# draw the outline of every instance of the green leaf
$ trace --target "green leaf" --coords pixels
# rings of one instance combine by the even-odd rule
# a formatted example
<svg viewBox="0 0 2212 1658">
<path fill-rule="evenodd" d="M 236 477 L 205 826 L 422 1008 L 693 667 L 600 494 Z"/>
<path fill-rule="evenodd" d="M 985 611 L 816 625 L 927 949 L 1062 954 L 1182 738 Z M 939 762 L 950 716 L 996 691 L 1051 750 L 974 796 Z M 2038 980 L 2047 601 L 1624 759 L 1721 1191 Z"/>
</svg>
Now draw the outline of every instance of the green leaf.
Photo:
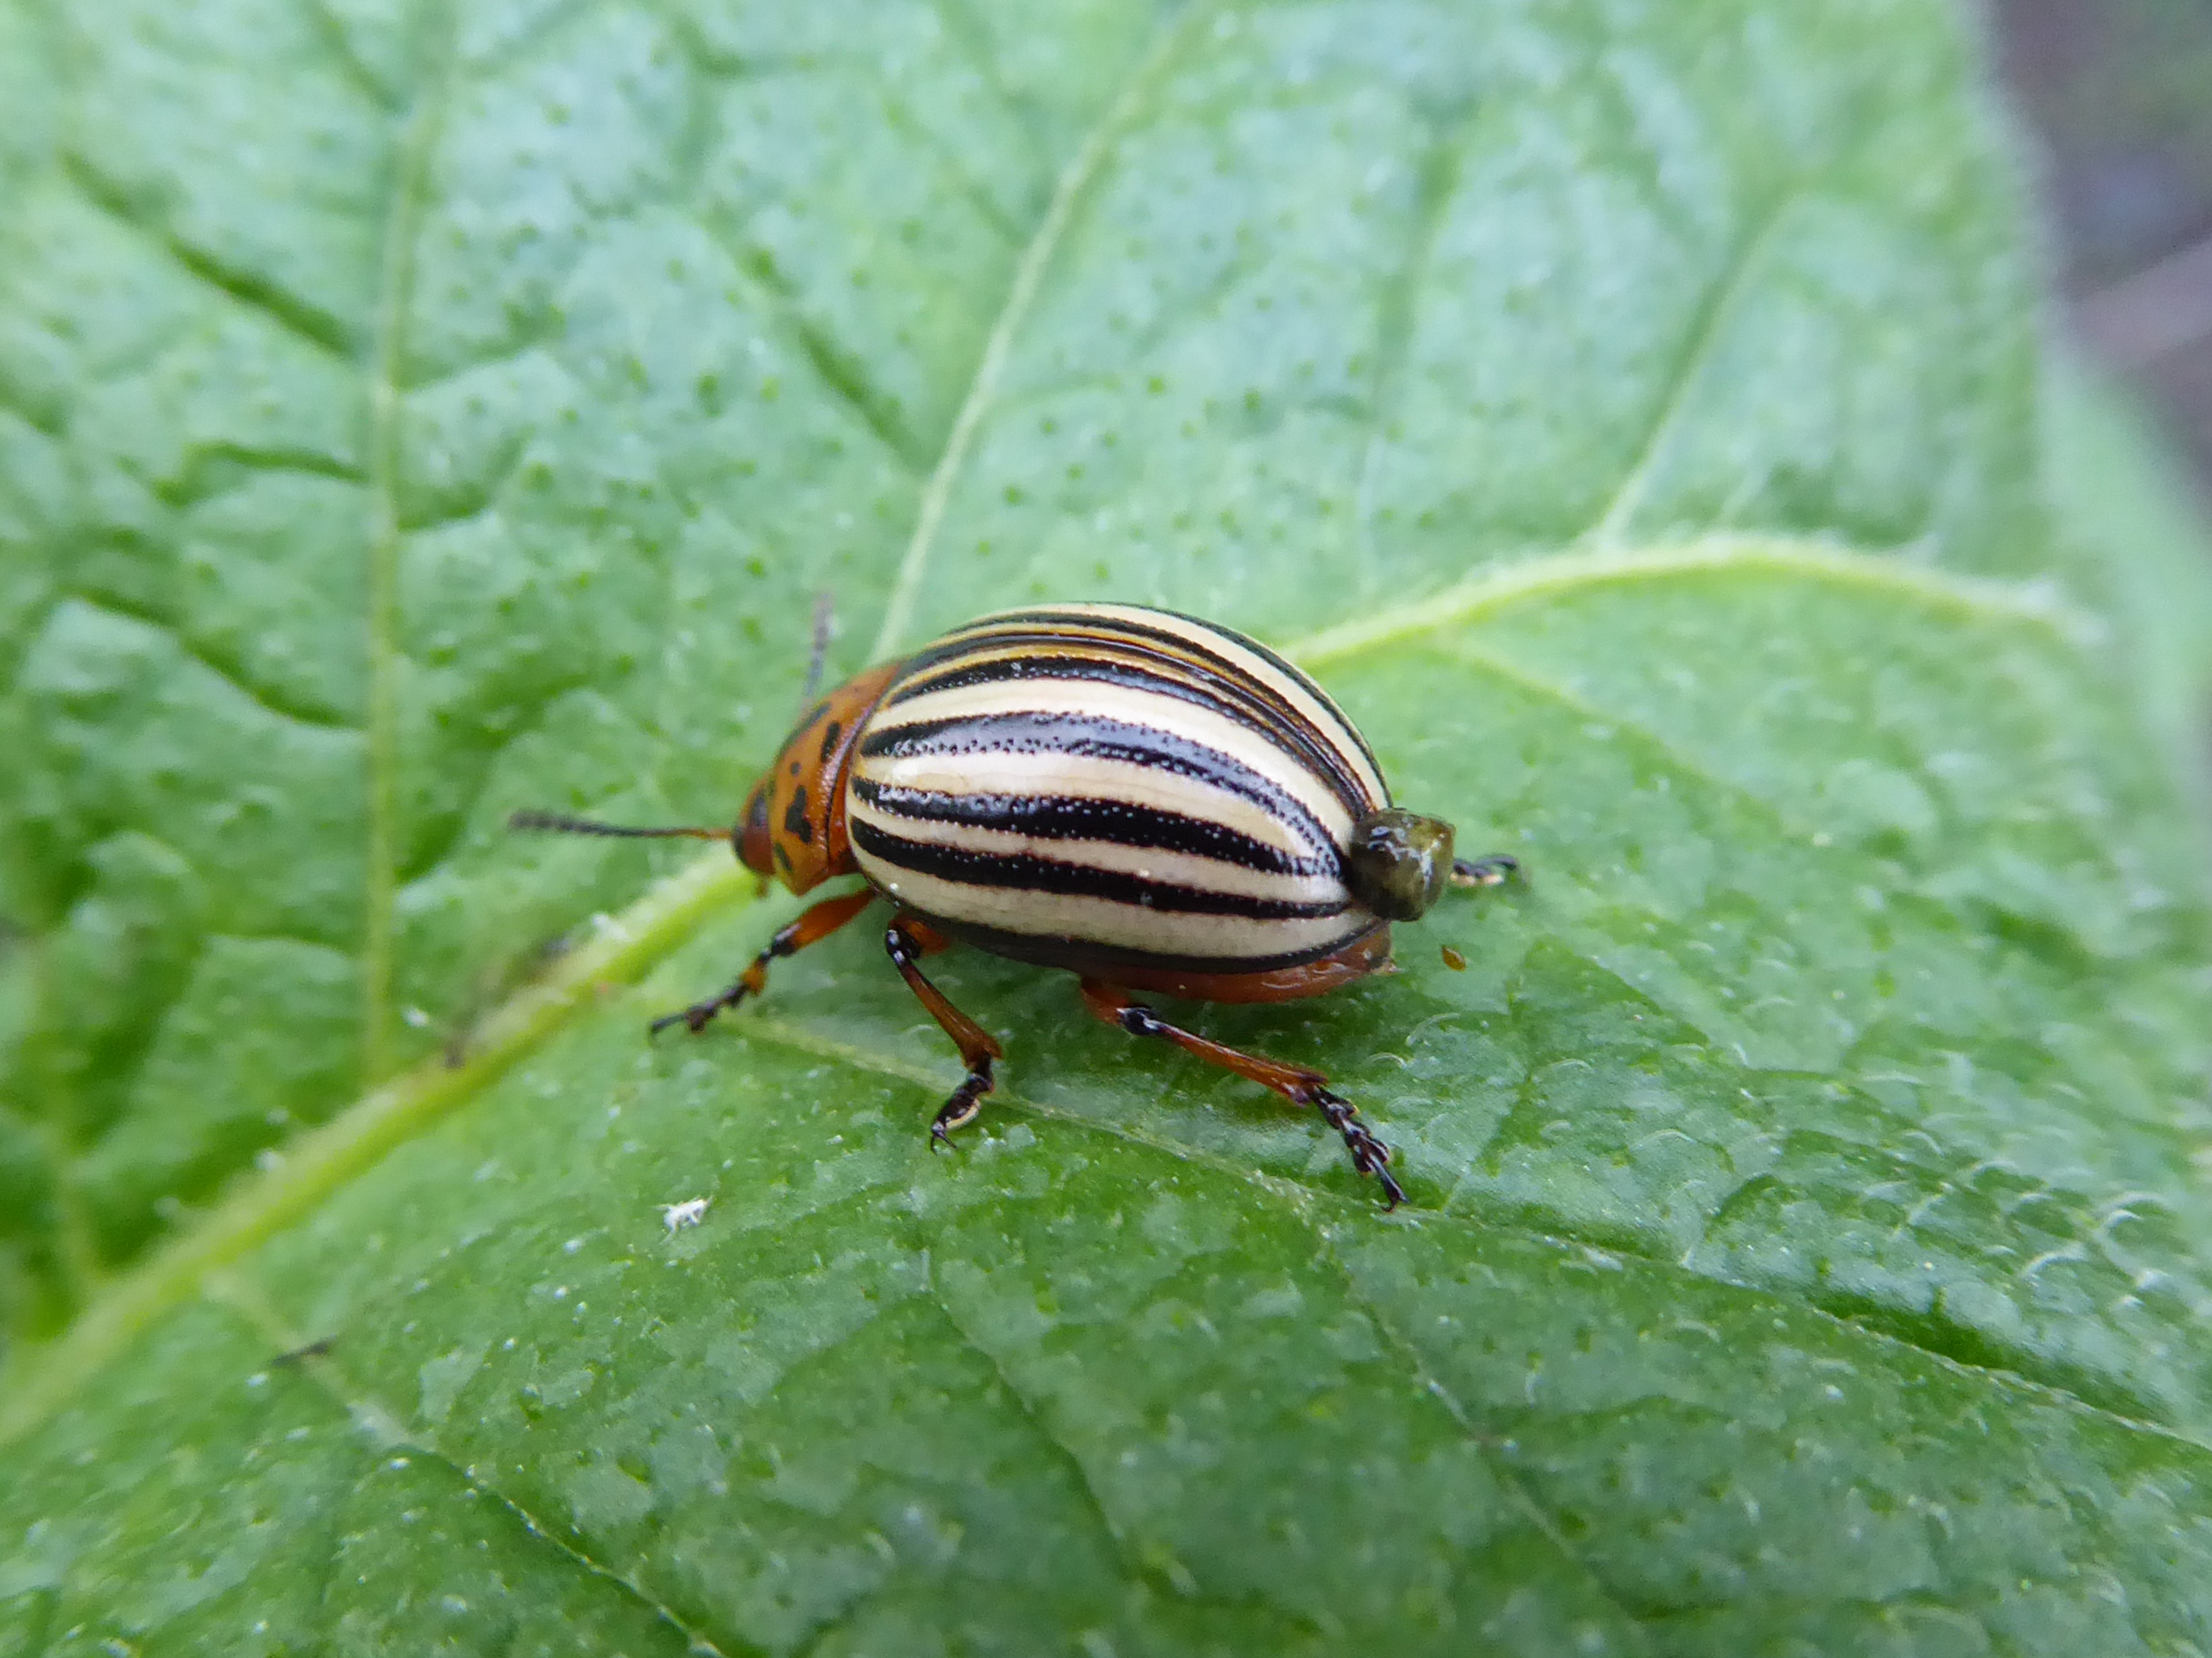
<svg viewBox="0 0 2212 1658">
<path fill-rule="evenodd" d="M 2184 1653 L 2212 1644 L 2212 1214 L 2205 1204 L 2212 927 L 2194 764 L 2206 628 L 2190 525 L 2145 483 L 2134 440 L 2063 378 L 2043 391 L 2014 167 L 1956 19 L 1935 0 L 1856 4 L 770 5 L 0 4 L 0 1649 L 802 1653 Z M 777 968 L 770 996 L 696 1040 L 644 1041 L 644 1018 L 724 981 L 785 914 L 726 859 L 500 833 L 516 806 L 725 822 L 795 708 L 817 590 L 839 600 L 838 673 L 1010 601 L 1109 593 L 1213 614 L 1288 648 L 1362 721 L 1402 799 L 1525 860 L 1532 877 L 1401 931 L 1402 972 L 1301 1005 L 1187 1011 L 1219 1039 L 1325 1066 L 1395 1148 L 1412 1202 L 1386 1215 L 1332 1137 L 1237 1080 L 1084 1021 L 1069 982 L 967 953 L 939 981 L 1008 1044 L 1007 1081 L 957 1157 L 930 1157 L 922 1128 L 957 1068 L 862 925 Z"/>
</svg>

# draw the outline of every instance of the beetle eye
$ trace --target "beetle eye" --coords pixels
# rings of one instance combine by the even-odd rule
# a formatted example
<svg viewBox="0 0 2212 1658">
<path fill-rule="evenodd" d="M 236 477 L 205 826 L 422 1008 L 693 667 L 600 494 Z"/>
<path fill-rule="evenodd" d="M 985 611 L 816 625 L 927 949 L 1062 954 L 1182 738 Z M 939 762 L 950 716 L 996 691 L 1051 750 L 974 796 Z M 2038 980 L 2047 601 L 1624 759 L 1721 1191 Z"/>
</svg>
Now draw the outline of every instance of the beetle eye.
<svg viewBox="0 0 2212 1658">
<path fill-rule="evenodd" d="M 737 848 L 740 862 L 763 876 L 773 872 L 768 790 L 765 782 L 754 789 L 748 801 L 743 822 L 739 832 Z"/>
<path fill-rule="evenodd" d="M 1389 920 L 1414 920 L 1437 902 L 1447 884 L 1452 868 L 1454 832 L 1449 823 L 1397 809 L 1385 809 L 1369 814 L 1356 824 L 1347 862 L 1347 882 L 1354 896 L 1370 910 Z"/>
</svg>

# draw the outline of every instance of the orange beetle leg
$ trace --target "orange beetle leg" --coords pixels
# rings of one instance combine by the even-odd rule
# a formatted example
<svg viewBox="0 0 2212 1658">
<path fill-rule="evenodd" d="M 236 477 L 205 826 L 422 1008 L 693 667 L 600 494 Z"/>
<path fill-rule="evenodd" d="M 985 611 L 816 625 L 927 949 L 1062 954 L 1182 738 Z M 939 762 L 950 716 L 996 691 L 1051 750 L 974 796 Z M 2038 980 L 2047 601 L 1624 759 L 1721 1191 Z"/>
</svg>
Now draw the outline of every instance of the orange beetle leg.
<svg viewBox="0 0 2212 1658">
<path fill-rule="evenodd" d="M 760 995 L 765 989 L 769 962 L 791 955 L 827 936 L 861 913 L 877 896 L 872 890 L 863 891 L 825 900 L 813 905 L 776 933 L 747 969 L 724 993 L 651 1022 L 652 1035 L 680 1022 L 695 1034 L 724 1007 L 734 1008 L 749 995 Z"/>
<path fill-rule="evenodd" d="M 970 1123 L 979 1112 L 981 1096 L 994 1087 L 993 1065 L 1004 1051 L 996 1039 L 950 1002 L 921 972 L 917 964 L 920 956 L 946 948 L 949 941 L 912 916 L 896 915 L 884 936 L 887 953 L 917 998 L 955 1043 L 969 1073 L 936 1114 L 930 1130 L 932 1143 L 950 1146 L 950 1132 Z"/>
<path fill-rule="evenodd" d="M 1132 1035 L 1162 1038 L 1200 1058 L 1261 1084 L 1299 1106 L 1314 1105 L 1342 1138 L 1358 1172 L 1378 1178 L 1391 1208 L 1404 1201 L 1405 1194 L 1387 1167 L 1392 1156 L 1387 1147 L 1357 1118 L 1355 1107 L 1327 1087 L 1325 1075 L 1311 1069 L 1242 1052 L 1175 1027 L 1116 986 L 1085 977 L 1080 982 L 1086 1006 L 1095 1016 Z"/>
<path fill-rule="evenodd" d="M 910 913 L 906 913 L 897 919 L 921 955 L 926 956 L 939 954 L 951 948 L 955 941 Z"/>
</svg>

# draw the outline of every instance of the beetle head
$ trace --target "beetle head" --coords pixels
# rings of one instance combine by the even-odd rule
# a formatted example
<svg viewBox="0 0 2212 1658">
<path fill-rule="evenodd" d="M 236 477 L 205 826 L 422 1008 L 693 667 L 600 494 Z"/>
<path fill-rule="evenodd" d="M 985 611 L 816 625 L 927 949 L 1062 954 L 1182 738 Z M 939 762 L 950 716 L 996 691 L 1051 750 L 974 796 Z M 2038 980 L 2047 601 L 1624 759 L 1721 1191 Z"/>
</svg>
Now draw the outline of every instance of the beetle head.
<svg viewBox="0 0 2212 1658">
<path fill-rule="evenodd" d="M 826 694 L 806 711 L 747 798 L 736 833 L 737 854 L 748 868 L 782 881 L 792 892 L 804 893 L 829 878 L 855 870 L 847 835 L 842 799 L 847 769 L 858 731 L 899 666 L 893 662 L 873 668 Z"/>
<path fill-rule="evenodd" d="M 1355 825 L 1346 865 L 1348 884 L 1354 897 L 1372 913 L 1392 921 L 1416 920 L 1437 901 L 1452 878 L 1454 832 L 1450 823 L 1394 808 L 1386 808 L 1367 814 Z"/>
</svg>

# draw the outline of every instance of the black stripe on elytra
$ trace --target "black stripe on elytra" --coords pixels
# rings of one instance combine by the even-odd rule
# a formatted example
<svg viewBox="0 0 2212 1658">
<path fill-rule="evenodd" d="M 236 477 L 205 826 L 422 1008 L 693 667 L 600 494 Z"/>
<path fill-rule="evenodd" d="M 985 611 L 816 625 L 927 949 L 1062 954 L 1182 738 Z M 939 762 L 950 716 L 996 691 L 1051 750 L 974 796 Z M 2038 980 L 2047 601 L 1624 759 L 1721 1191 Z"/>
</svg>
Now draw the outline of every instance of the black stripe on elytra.
<svg viewBox="0 0 2212 1658">
<path fill-rule="evenodd" d="M 1317 850 L 1335 846 L 1334 839 L 1304 804 L 1278 784 L 1218 749 L 1159 729 L 1094 715 L 1017 713 L 923 721 L 867 732 L 859 745 L 862 760 L 913 755 L 957 757 L 1000 753 L 1065 755 L 1129 763 L 1217 787 L 1248 801 L 1293 827 Z"/>
<path fill-rule="evenodd" d="M 1077 650 L 1102 643 L 1052 629 L 1078 628 L 1121 636 L 1130 645 L 1170 657 L 1178 666 L 1202 673 L 1211 670 L 1216 678 L 1234 687 L 1308 745 L 1300 758 L 1329 779 L 1349 811 L 1356 818 L 1368 810 L 1364 788 L 1332 743 L 1306 738 L 1310 718 L 1234 659 L 1175 631 L 1119 617 L 1036 608 L 987 620 L 954 636 L 913 659 L 913 670 L 973 650 L 1018 643 Z M 1331 722 L 1359 751 L 1379 779 L 1382 772 L 1361 733 L 1311 678 L 1257 641 L 1204 619 L 1165 610 L 1159 613 L 1250 650 L 1308 693 L 1333 717 Z M 1024 623 L 1024 630 L 998 630 L 996 623 Z"/>
<path fill-rule="evenodd" d="M 1001 656 L 964 665 L 956 658 L 944 661 L 935 673 L 904 677 L 883 706 L 892 708 L 925 694 L 983 685 L 1051 680 L 1094 682 L 1142 694 L 1162 695 L 1204 708 L 1262 738 L 1325 784 L 1355 819 L 1366 811 L 1366 801 L 1334 753 L 1310 734 L 1305 723 L 1257 695 L 1243 675 L 1233 682 L 1203 664 L 1169 658 L 1148 648 L 1107 641 L 1073 642 L 1051 635 L 1037 641 L 1060 647 L 1018 656 Z"/>
<path fill-rule="evenodd" d="M 939 647 L 917 658 L 886 706 L 938 690 L 977 683 L 1051 679 L 1118 680 L 1131 688 L 1175 696 L 1213 710 L 1264 738 L 1324 784 L 1355 819 L 1368 811 L 1368 796 L 1336 748 L 1303 714 L 1242 668 L 1159 631 L 1154 636 L 1183 648 L 1178 652 L 1131 637 L 1073 636 L 1065 632 L 1007 630 Z M 1032 654 L 962 666 L 960 657 L 1024 649 Z"/>
<path fill-rule="evenodd" d="M 1023 834 L 1039 839 L 1097 840 L 1135 848 L 1166 850 L 1217 860 L 1252 870 L 1293 876 L 1337 875 L 1342 866 L 1338 858 L 1300 857 L 1218 823 L 1127 801 L 1076 796 L 988 793 L 955 794 L 906 788 L 855 775 L 849 783 L 858 799 L 888 814 L 911 819 L 949 823 Z"/>
<path fill-rule="evenodd" d="M 1269 899 L 1141 877 L 1128 873 L 1022 854 L 985 853 L 900 838 L 863 820 L 854 819 L 848 826 L 856 849 L 899 869 L 964 885 L 1107 899 L 1132 908 L 1165 913 L 1221 915 L 1262 920 L 1321 919 L 1349 909 L 1349 901 L 1304 902 Z"/>
<path fill-rule="evenodd" d="M 1212 622 L 1172 612 L 1182 619 L 1232 639 L 1314 694 L 1334 714 L 1337 726 L 1350 738 L 1378 780 L 1383 777 L 1381 766 L 1357 725 L 1311 678 L 1263 643 Z"/>
</svg>

